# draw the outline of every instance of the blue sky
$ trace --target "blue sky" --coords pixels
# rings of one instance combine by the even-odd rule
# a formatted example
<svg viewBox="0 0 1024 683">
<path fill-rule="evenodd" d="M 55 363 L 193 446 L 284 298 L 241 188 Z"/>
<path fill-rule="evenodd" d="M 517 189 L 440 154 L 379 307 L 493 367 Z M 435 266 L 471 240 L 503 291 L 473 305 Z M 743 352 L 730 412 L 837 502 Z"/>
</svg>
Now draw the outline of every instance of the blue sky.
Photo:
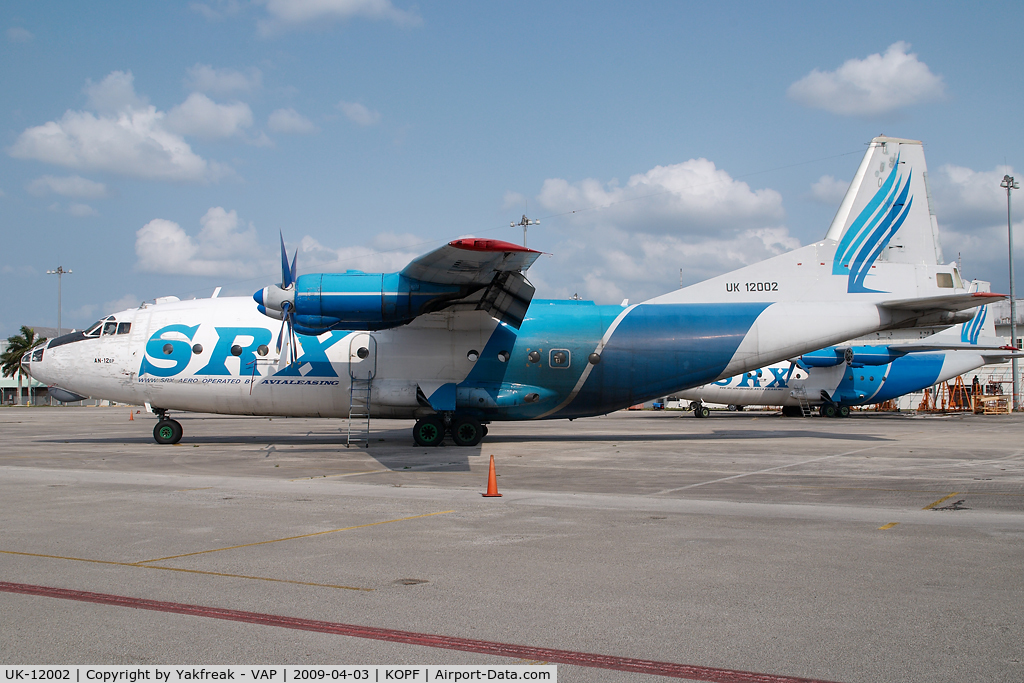
<svg viewBox="0 0 1024 683">
<path fill-rule="evenodd" d="M 56 280 L 44 271 L 64 265 L 63 324 L 81 327 L 107 313 L 159 296 L 208 296 L 215 286 L 243 295 L 279 279 L 277 231 L 299 252 L 299 270 L 391 270 L 450 239 L 469 234 L 520 241 L 510 224 L 525 212 L 542 223 L 529 231 L 529 246 L 549 252 L 529 271 L 541 297 L 585 296 L 606 303 L 652 296 L 694 282 L 821 238 L 868 141 L 878 133 L 924 140 L 946 261 L 962 256 L 964 274 L 1007 288 L 1005 196 L 997 185 L 1003 174 L 1022 167 L 1022 74 L 1016 58 L 1024 7 L 1001 3 L 808 3 L 766 4 L 545 2 L 412 4 L 401 0 L 206 1 L 146 3 L 8 2 L 0 10 L 0 121 L 0 230 L 4 238 L 0 269 L 10 292 L 0 305 L 0 336 L 13 334 L 21 324 L 56 325 Z M 1017 260 L 1024 259 L 1024 232 L 1017 232 Z"/>
</svg>

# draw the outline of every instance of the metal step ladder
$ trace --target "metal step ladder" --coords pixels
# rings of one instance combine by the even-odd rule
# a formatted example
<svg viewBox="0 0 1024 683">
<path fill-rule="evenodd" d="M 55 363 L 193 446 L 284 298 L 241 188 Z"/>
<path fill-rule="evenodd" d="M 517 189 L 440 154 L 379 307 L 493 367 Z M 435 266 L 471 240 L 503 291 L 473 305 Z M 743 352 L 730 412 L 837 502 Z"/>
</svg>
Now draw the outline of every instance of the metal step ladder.
<svg viewBox="0 0 1024 683">
<path fill-rule="evenodd" d="M 805 397 L 799 395 L 798 400 L 803 417 L 809 417 L 813 415 L 811 406 Z"/>
<path fill-rule="evenodd" d="M 366 379 L 350 376 L 350 405 L 347 430 L 346 447 L 361 445 L 365 447 L 369 446 L 371 396 L 372 384 L 372 375 L 369 375 Z"/>
</svg>

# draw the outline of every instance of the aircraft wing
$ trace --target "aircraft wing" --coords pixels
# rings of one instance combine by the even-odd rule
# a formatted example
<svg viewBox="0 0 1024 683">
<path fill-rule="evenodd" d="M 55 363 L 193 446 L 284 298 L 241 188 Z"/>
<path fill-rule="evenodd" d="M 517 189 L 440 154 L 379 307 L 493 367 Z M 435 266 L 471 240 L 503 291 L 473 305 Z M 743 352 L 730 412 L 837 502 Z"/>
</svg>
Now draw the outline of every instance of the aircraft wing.
<svg viewBox="0 0 1024 683">
<path fill-rule="evenodd" d="M 932 297 L 928 297 L 887 301 L 879 303 L 880 307 L 896 310 L 918 312 L 929 312 L 938 311 L 955 312 L 965 310 L 986 304 L 993 301 L 1006 298 L 1006 295 L 986 292 L 975 292 Z"/>
<path fill-rule="evenodd" d="M 535 291 L 523 274 L 542 253 L 531 249 L 500 240 L 473 238 L 465 238 L 453 241 L 412 261 L 400 273 L 406 277 L 424 282 L 460 286 L 468 293 L 464 296 L 446 300 L 441 308 L 467 308 L 487 311 L 492 316 L 516 328 L 520 327 Z"/>
</svg>

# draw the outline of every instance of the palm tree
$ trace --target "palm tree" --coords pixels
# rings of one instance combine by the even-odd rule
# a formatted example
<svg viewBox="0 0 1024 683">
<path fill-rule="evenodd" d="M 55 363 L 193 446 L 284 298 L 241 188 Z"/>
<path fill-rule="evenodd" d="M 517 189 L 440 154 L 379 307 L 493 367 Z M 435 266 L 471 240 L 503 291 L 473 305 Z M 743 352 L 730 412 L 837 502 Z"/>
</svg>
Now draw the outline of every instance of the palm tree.
<svg viewBox="0 0 1024 683">
<path fill-rule="evenodd" d="M 34 329 L 22 325 L 20 335 L 9 336 L 7 340 L 8 346 L 0 357 L 0 365 L 3 377 L 9 377 L 17 373 L 18 379 L 17 405 L 22 405 L 22 379 L 26 374 L 21 365 L 22 356 L 36 346 L 45 342 L 46 337 L 36 337 Z M 31 379 L 29 385 L 31 391 Z"/>
</svg>

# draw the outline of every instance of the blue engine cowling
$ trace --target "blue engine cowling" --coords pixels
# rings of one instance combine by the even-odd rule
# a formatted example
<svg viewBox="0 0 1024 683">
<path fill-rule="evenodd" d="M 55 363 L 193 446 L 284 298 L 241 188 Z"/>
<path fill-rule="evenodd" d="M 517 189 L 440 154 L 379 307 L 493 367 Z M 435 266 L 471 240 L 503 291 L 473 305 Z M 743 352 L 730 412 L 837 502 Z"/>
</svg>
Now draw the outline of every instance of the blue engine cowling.
<svg viewBox="0 0 1024 683">
<path fill-rule="evenodd" d="M 294 301 L 294 318 L 296 329 L 301 332 L 318 334 L 331 329 L 362 330 L 378 330 L 396 327 L 408 323 L 417 316 L 431 309 L 431 305 L 439 301 L 464 295 L 463 288 L 458 285 L 442 285 L 418 281 L 396 273 L 366 273 L 350 271 L 342 274 L 323 273 L 303 275 L 297 278 Z"/>
</svg>

